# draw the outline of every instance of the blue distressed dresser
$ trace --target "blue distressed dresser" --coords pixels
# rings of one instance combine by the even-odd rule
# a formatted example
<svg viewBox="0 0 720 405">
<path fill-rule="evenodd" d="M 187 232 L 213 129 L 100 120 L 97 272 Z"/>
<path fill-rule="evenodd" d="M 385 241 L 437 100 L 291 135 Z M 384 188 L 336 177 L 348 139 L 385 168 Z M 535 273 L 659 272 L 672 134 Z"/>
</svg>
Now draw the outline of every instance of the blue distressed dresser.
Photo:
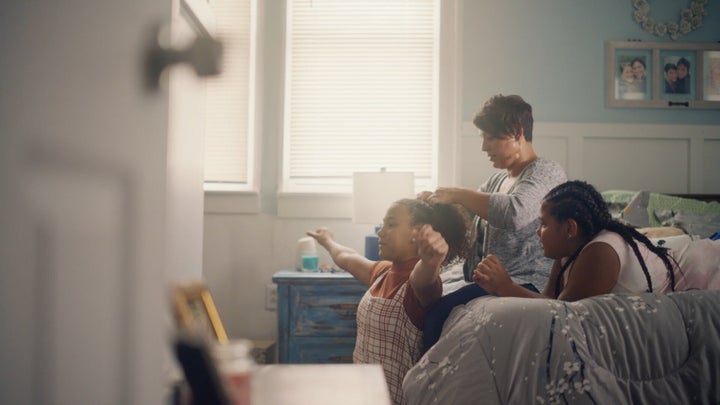
<svg viewBox="0 0 720 405">
<path fill-rule="evenodd" d="M 351 363 L 356 337 L 356 313 L 358 304 L 367 288 L 348 273 L 303 272 L 292 270 L 276 272 L 272 278 L 278 289 L 278 359 L 280 363 Z"/>
</svg>

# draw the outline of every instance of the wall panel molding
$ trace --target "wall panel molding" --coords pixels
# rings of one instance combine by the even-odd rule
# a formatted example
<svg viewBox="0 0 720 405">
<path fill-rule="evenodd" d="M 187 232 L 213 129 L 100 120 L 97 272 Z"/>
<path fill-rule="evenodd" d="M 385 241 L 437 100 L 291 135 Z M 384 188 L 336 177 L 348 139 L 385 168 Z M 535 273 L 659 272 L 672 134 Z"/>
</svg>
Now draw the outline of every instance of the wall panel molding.
<svg viewBox="0 0 720 405">
<path fill-rule="evenodd" d="M 673 193 L 720 193 L 720 126 L 635 124 L 577 123 L 535 122 L 533 143 L 539 155 L 555 160 L 565 167 L 569 178 L 586 180 L 593 183 L 600 189 L 651 189 L 658 192 Z M 468 187 L 476 187 L 496 169 L 491 167 L 481 149 L 482 141 L 471 122 L 463 122 L 460 144 L 464 152 L 459 171 L 463 177 L 458 181 Z"/>
</svg>

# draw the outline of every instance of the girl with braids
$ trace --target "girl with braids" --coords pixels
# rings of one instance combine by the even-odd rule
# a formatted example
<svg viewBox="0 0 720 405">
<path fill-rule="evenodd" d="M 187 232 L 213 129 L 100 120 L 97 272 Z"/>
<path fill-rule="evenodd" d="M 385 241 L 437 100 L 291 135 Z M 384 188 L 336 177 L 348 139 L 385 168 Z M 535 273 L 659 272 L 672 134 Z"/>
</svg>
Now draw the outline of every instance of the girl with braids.
<svg viewBox="0 0 720 405">
<path fill-rule="evenodd" d="M 355 251 L 334 241 L 332 233 L 326 228 L 306 232 L 328 251 L 336 265 L 349 272 L 360 281 L 370 287 L 359 303 L 357 314 L 357 339 L 353 358 L 355 363 L 378 363 L 382 365 L 394 404 L 404 404 L 401 387 L 405 374 L 417 361 L 421 354 L 423 320 L 427 308 L 442 296 L 442 283 L 439 275 L 441 267 L 467 255 L 472 247 L 466 235 L 472 230 L 472 222 L 465 209 L 458 205 L 439 204 L 431 205 L 416 199 L 402 199 L 392 204 L 386 214 L 381 228 L 378 232 L 380 261 L 371 261 Z"/>
<path fill-rule="evenodd" d="M 607 207 L 599 192 L 591 185 L 582 181 L 569 181 L 552 189 L 545 197 L 541 206 L 540 224 L 537 231 L 546 256 L 554 260 L 549 280 L 542 294 L 532 292 L 513 283 L 499 260 L 494 256 L 486 257 L 473 271 L 473 278 L 476 283 L 494 295 L 525 297 L 547 297 L 570 301 L 608 293 L 635 293 L 659 291 L 668 278 L 674 289 L 674 274 L 673 259 L 664 248 L 657 247 L 646 237 L 631 227 L 612 219 Z"/>
</svg>

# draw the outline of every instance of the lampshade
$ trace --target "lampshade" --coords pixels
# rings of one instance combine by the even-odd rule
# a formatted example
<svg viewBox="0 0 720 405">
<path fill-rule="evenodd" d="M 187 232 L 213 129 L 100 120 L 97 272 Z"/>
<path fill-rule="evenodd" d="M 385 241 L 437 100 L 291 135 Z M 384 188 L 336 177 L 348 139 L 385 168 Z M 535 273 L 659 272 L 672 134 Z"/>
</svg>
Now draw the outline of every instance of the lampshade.
<svg viewBox="0 0 720 405">
<path fill-rule="evenodd" d="M 353 222 L 360 224 L 381 224 L 387 210 L 392 203 L 403 198 L 415 198 L 414 172 L 389 172 L 382 170 L 377 172 L 357 172 L 353 174 Z"/>
</svg>

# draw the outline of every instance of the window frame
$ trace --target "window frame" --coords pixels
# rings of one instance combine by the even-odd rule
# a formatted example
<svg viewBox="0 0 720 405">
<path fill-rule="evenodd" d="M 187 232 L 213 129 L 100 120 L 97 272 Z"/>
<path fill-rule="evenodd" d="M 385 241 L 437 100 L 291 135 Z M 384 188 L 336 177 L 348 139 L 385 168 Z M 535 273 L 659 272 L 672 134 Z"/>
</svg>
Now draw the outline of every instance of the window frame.
<svg viewBox="0 0 720 405">
<path fill-rule="evenodd" d="M 461 4 L 459 0 L 441 0 L 440 5 L 440 26 L 439 51 L 438 100 L 444 100 L 438 104 L 437 135 L 433 143 L 437 153 L 435 173 L 429 184 L 422 185 L 426 189 L 434 189 L 439 184 L 455 184 L 459 170 L 458 159 L 459 151 L 457 150 L 461 124 L 461 98 L 460 89 L 462 61 L 461 56 L 462 45 L 461 40 Z M 278 175 L 277 212 L 278 216 L 284 218 L 352 218 L 352 194 L 339 192 L 296 192 L 282 190 L 283 174 L 282 164 Z M 280 134 L 281 144 L 284 134 Z M 282 145 L 279 150 L 285 150 Z M 281 161 L 285 161 L 282 154 Z"/>
<path fill-rule="evenodd" d="M 251 13 L 250 30 L 250 50 L 248 72 L 249 81 L 248 86 L 248 125 L 247 140 L 248 144 L 247 183 L 237 183 L 203 182 L 204 196 L 204 213 L 209 214 L 252 214 L 261 212 L 260 197 L 261 171 L 262 157 L 260 153 L 260 143 L 263 125 L 262 106 L 262 93 L 264 88 L 261 73 L 264 65 L 263 52 L 265 45 L 265 37 L 261 28 L 265 21 L 264 1 L 250 0 Z"/>
</svg>

